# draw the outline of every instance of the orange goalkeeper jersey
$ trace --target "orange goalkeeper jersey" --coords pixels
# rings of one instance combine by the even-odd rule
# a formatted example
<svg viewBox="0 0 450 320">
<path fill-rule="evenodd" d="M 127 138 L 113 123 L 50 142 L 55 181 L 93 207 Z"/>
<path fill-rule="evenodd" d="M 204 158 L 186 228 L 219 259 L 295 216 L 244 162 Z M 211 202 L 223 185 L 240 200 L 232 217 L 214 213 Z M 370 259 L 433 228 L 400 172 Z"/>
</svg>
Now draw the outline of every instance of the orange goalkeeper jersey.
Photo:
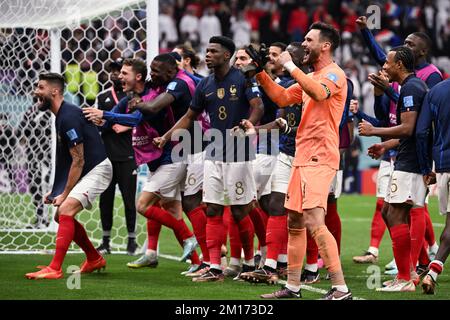
<svg viewBox="0 0 450 320">
<path fill-rule="evenodd" d="M 302 90 L 301 86 L 297 83 L 286 89 L 273 82 L 268 75 L 264 72 L 258 74 L 257 79 L 264 89 L 267 95 L 280 107 L 285 107 L 295 103 L 303 103 L 302 116 L 297 133 L 296 140 L 296 151 L 293 166 L 304 166 L 327 165 L 334 169 L 338 170 L 339 166 L 339 125 L 343 114 L 347 93 L 347 83 L 344 71 L 336 63 L 332 63 L 316 72 L 309 73 L 307 76 L 319 82 L 327 87 L 330 95 L 327 99 L 320 101 L 315 101 Z M 296 80 L 302 71 L 295 69 L 291 74 Z"/>
</svg>

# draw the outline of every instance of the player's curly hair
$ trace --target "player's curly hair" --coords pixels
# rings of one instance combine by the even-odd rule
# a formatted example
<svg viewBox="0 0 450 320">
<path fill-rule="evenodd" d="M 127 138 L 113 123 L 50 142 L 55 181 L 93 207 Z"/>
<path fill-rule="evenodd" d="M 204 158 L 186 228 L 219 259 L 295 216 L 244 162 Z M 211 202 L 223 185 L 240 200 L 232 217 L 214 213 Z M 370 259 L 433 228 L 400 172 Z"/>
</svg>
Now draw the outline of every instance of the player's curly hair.
<svg viewBox="0 0 450 320">
<path fill-rule="evenodd" d="M 399 46 L 389 50 L 395 52 L 394 60 L 395 62 L 400 61 L 401 61 L 403 65 L 408 72 L 414 72 L 414 66 L 415 64 L 414 55 L 411 49 L 407 47 L 403 46 Z"/>
</svg>

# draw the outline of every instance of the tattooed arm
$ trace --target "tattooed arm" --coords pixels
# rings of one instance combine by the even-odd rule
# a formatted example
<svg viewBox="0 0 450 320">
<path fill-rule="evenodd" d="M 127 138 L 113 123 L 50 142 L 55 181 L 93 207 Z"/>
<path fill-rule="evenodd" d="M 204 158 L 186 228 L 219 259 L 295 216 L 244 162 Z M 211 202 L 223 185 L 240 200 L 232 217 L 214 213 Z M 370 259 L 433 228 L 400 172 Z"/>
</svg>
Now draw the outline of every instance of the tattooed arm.
<svg viewBox="0 0 450 320">
<path fill-rule="evenodd" d="M 85 161 L 84 160 L 84 147 L 83 143 L 81 143 L 76 145 L 69 150 L 72 158 L 72 163 L 70 168 L 66 185 L 63 193 L 59 195 L 55 198 L 53 202 L 54 206 L 58 206 L 62 204 L 62 203 L 67 197 L 70 192 L 79 180 L 82 173 Z"/>
</svg>

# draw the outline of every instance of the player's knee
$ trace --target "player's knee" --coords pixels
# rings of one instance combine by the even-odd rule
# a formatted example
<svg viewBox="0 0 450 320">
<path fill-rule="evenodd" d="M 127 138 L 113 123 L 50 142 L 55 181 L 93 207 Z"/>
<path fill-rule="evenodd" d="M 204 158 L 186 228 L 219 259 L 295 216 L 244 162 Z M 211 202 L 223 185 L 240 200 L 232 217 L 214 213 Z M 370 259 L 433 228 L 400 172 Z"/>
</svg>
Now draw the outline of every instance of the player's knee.
<svg viewBox="0 0 450 320">
<path fill-rule="evenodd" d="M 79 202 L 75 200 L 76 201 L 65 201 L 59 206 L 58 211 L 60 215 L 74 216 L 83 208 L 79 203 Z"/>
<path fill-rule="evenodd" d="M 269 210 L 266 212 L 271 216 L 280 216 L 287 215 L 286 209 L 285 209 L 284 205 L 285 195 L 282 193 L 277 192 L 273 192 L 271 195 L 269 205 Z"/>
<path fill-rule="evenodd" d="M 246 217 L 255 205 L 254 203 L 250 203 L 247 205 L 233 205 L 231 208 L 231 212 L 233 217 L 237 222 L 240 221 Z"/>
<path fill-rule="evenodd" d="M 139 199 L 136 205 L 136 210 L 137 210 L 139 214 L 144 215 L 148 207 L 148 203 L 147 203 L 143 201 L 139 201 Z"/>
<path fill-rule="evenodd" d="M 197 195 L 188 196 L 184 196 L 182 199 L 182 205 L 184 212 L 188 213 L 190 212 L 199 206 L 201 202 L 201 195 L 200 193 L 200 197 L 196 194 Z"/>
<path fill-rule="evenodd" d="M 223 213 L 223 206 L 214 204 L 208 204 L 207 207 L 206 211 L 206 215 L 211 217 L 216 216 L 222 215 Z"/>
<path fill-rule="evenodd" d="M 270 195 L 265 195 L 264 197 L 263 195 L 259 201 L 260 206 L 262 210 L 268 213 L 270 211 L 271 197 Z"/>
<path fill-rule="evenodd" d="M 288 227 L 294 229 L 301 229 L 305 227 L 304 221 L 302 216 L 301 215 L 301 214 L 294 212 L 290 212 L 288 215 Z"/>
<path fill-rule="evenodd" d="M 266 212 L 271 216 L 282 216 L 286 214 L 285 209 L 282 202 L 281 204 L 280 202 L 275 200 L 276 199 L 271 199 L 269 206 L 269 210 Z"/>
</svg>

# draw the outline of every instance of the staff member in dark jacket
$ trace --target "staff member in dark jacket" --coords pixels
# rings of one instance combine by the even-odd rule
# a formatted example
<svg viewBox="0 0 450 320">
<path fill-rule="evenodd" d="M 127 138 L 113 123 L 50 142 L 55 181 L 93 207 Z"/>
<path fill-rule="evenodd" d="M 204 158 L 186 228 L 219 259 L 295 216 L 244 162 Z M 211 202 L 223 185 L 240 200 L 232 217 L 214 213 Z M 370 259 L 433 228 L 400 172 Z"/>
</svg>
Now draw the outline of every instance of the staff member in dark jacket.
<svg viewBox="0 0 450 320">
<path fill-rule="evenodd" d="M 105 254 L 110 253 L 110 236 L 113 223 L 113 213 L 116 185 L 118 184 L 121 192 L 124 205 L 128 235 L 127 254 L 134 255 L 137 248 L 135 231 L 136 221 L 136 211 L 135 202 L 137 175 L 137 166 L 135 162 L 131 136 L 131 127 L 126 127 L 117 124 L 111 127 L 103 129 L 102 136 L 106 149 L 107 155 L 113 165 L 113 178 L 109 186 L 100 197 L 100 210 L 103 235 L 103 240 L 101 245 L 97 249 L 100 253 Z M 97 101 L 97 107 L 102 110 L 109 111 L 126 95 L 123 91 L 121 82 L 119 78 L 120 71 L 122 67 L 122 59 L 118 59 L 110 63 L 110 78 L 112 85 L 98 96 Z"/>
</svg>

